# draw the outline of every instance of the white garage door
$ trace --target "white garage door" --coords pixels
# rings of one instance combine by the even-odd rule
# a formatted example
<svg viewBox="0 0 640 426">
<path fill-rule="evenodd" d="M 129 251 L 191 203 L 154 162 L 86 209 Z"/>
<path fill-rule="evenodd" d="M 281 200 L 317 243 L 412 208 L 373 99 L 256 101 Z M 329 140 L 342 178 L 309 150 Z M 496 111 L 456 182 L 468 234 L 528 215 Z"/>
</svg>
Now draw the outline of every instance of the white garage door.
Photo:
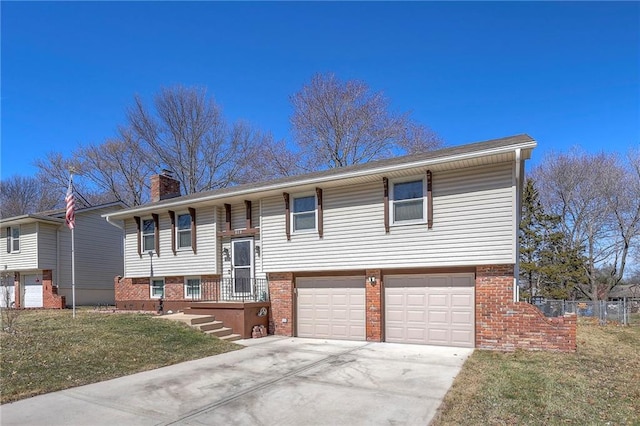
<svg viewBox="0 0 640 426">
<path fill-rule="evenodd" d="M 36 308 L 43 307 L 43 294 L 42 283 L 37 275 L 24 275 L 24 307 L 29 308 Z"/>
<path fill-rule="evenodd" d="M 356 340 L 366 340 L 365 317 L 365 277 L 319 277 L 317 278 L 296 278 L 297 298 L 297 336 L 302 337 Z"/>
<path fill-rule="evenodd" d="M 0 307 L 7 307 L 7 306 L 11 307 L 15 301 L 15 285 L 0 285 Z"/>
<path fill-rule="evenodd" d="M 474 347 L 475 343 L 474 274 L 436 274 L 432 275 L 411 275 L 385 276 L 385 330 L 386 341 L 393 342 L 466 347 Z"/>
</svg>

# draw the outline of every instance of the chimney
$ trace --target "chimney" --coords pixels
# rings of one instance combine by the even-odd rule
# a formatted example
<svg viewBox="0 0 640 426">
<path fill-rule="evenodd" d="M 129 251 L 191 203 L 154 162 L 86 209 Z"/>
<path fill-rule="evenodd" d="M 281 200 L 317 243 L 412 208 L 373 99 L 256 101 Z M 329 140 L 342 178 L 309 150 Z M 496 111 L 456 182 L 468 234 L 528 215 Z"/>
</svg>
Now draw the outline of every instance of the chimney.
<svg viewBox="0 0 640 426">
<path fill-rule="evenodd" d="M 151 176 L 151 201 L 156 202 L 162 200 L 180 196 L 180 182 L 174 178 L 171 171 L 163 169 L 161 174 Z"/>
</svg>

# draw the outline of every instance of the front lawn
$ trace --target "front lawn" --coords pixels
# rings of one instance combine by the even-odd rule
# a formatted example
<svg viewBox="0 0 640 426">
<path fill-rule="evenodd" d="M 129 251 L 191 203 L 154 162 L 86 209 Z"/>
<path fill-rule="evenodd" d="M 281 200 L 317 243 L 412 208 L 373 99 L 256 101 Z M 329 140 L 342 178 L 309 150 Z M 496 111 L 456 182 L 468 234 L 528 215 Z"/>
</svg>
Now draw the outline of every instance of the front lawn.
<svg viewBox="0 0 640 426">
<path fill-rule="evenodd" d="M 5 403 L 40 394 L 114 378 L 177 363 L 219 354 L 241 348 L 241 346 L 215 338 L 176 322 L 159 320 L 148 314 L 120 313 L 107 313 L 88 310 L 79 310 L 74 320 L 70 310 L 39 310 L 35 311 L 21 311 L 15 323 L 15 334 L 0 332 L 1 357 L 0 362 L 0 402 Z"/>
<path fill-rule="evenodd" d="M 518 351 L 514 353 L 502 353 L 477 350 L 467 361 L 444 400 L 433 426 L 454 425 L 547 425 L 551 424 L 590 425 L 640 425 L 640 326 L 627 327 L 612 325 L 601 327 L 590 321 L 579 319 L 577 333 L 578 349 L 575 354 Z"/>
</svg>

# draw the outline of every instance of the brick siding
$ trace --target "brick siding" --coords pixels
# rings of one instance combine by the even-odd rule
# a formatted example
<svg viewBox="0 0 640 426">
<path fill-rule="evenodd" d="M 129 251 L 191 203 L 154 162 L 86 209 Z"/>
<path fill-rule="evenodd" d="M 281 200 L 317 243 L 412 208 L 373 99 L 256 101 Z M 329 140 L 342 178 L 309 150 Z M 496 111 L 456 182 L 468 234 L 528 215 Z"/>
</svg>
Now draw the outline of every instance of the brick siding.
<svg viewBox="0 0 640 426">
<path fill-rule="evenodd" d="M 367 270 L 365 276 L 366 283 L 365 284 L 365 307 L 366 311 L 365 315 L 366 329 L 366 341 L 372 341 L 379 342 L 383 340 L 382 330 L 383 318 L 382 288 L 381 275 L 381 270 L 377 269 L 373 270 Z M 369 282 L 369 277 L 373 277 L 375 277 L 375 283 L 373 284 Z"/>
<path fill-rule="evenodd" d="M 533 350 L 547 350 L 567 352 L 576 351 L 576 316 L 572 314 L 557 318 L 546 318 L 537 307 L 524 302 L 513 302 L 514 269 L 512 265 L 490 265 L 476 267 L 476 347 L 480 349 L 511 351 L 518 349 Z"/>
<path fill-rule="evenodd" d="M 66 301 L 65 297 L 57 294 L 57 287 L 53 288 L 53 282 L 52 277 L 53 275 L 51 270 L 43 270 L 42 279 L 43 303 L 43 308 L 54 309 L 61 309 L 65 308 Z"/>
<path fill-rule="evenodd" d="M 269 291 L 271 303 L 271 308 L 269 311 L 269 333 L 284 336 L 293 336 L 292 319 L 293 321 L 293 288 L 294 278 L 293 273 L 268 273 L 268 279 Z"/>
</svg>

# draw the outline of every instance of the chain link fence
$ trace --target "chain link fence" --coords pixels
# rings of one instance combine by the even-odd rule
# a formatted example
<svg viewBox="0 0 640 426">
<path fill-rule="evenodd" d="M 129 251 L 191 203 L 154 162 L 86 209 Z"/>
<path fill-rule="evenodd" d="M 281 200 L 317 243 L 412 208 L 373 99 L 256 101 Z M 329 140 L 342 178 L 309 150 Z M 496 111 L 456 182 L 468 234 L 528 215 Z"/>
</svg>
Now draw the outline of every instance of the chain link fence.
<svg viewBox="0 0 640 426">
<path fill-rule="evenodd" d="M 626 325 L 640 325 L 640 298 L 627 298 L 611 301 L 580 301 L 558 300 L 551 300 L 539 298 L 535 298 L 530 302 L 538 307 L 547 317 L 556 317 L 564 315 L 566 313 L 575 313 L 577 316 L 597 318 L 601 324 L 605 324 L 609 322 L 617 322 Z"/>
</svg>

